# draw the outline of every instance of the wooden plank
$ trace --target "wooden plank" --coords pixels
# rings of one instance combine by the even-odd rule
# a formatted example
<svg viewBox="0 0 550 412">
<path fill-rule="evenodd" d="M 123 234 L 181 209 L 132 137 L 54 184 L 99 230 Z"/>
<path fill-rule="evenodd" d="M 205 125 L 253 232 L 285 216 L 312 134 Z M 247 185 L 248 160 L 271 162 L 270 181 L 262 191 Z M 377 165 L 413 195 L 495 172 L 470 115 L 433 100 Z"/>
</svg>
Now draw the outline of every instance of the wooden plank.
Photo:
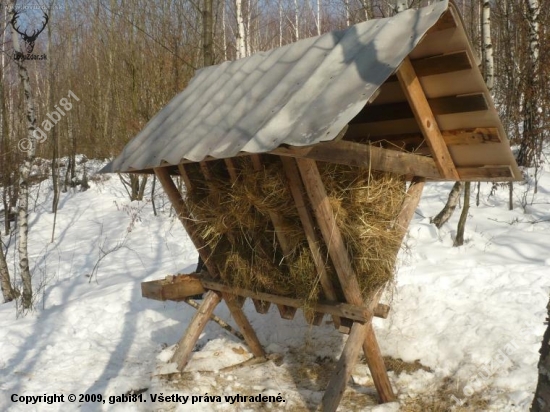
<svg viewBox="0 0 550 412">
<path fill-rule="evenodd" d="M 442 177 L 449 179 L 459 180 L 459 176 L 447 147 L 444 141 L 433 113 L 429 105 L 419 80 L 408 57 L 403 62 L 397 73 L 402 88 L 413 111 L 418 124 L 432 152 L 437 167 Z"/>
<path fill-rule="evenodd" d="M 504 165 L 500 166 L 491 166 L 469 167 L 459 167 L 458 171 L 461 181 L 487 181 L 502 182 L 520 180 L 522 179 L 515 179 L 510 165 Z"/>
<path fill-rule="evenodd" d="M 304 189 L 295 160 L 289 158 L 281 157 L 282 163 L 299 217 L 317 270 L 321 287 L 326 298 L 330 301 L 337 301 L 338 297 L 333 285 L 328 276 L 326 265 L 322 255 L 319 240 L 314 228 L 315 226 L 313 218 L 306 204 Z M 337 317 L 333 317 L 334 326 L 338 329 L 340 325 L 340 319 Z"/>
<path fill-rule="evenodd" d="M 402 175 L 417 175 L 432 179 L 441 179 L 441 176 L 436 167 L 434 160 L 430 158 L 402 152 L 395 151 L 364 144 L 342 140 L 337 142 L 324 142 L 311 146 L 298 147 L 296 146 L 280 147 L 270 152 L 272 154 L 293 157 L 298 159 L 305 158 L 312 160 L 328 162 L 358 167 L 369 167 L 374 170 L 390 172 Z"/>
<path fill-rule="evenodd" d="M 460 51 L 451 53 L 415 59 L 411 59 L 411 62 L 415 71 L 419 77 L 424 77 L 434 75 L 450 73 L 458 71 L 472 69 L 472 64 L 467 51 Z M 385 83 L 397 82 L 398 80 L 397 75 L 392 75 L 387 79 Z"/>
<path fill-rule="evenodd" d="M 449 9 L 441 16 L 437 23 L 428 30 L 427 35 L 434 34 L 441 31 L 458 27 L 451 10 Z"/>
<path fill-rule="evenodd" d="M 204 243 L 198 234 L 198 228 L 195 223 L 190 217 L 190 213 L 182 197 L 170 176 L 167 168 L 155 168 L 154 170 L 157 177 L 175 210 L 178 217 L 182 223 L 211 276 L 218 278 L 220 277 L 220 273 L 217 268 L 209 258 L 211 253 L 209 246 Z M 252 352 L 256 357 L 266 356 L 260 343 L 241 309 L 235 304 L 227 305 L 233 317 Z M 196 333 L 195 329 L 192 329 L 190 324 L 172 358 L 177 364 L 180 371 L 184 369 L 189 359 L 188 351 L 192 351 L 194 345 L 200 333 Z M 206 322 L 208 318 L 200 317 L 195 322 L 203 329 L 202 321 Z M 205 308 L 205 313 L 209 312 L 210 308 Z M 204 299 L 201 308 L 205 301 Z"/>
<path fill-rule="evenodd" d="M 484 94 L 480 93 L 465 95 L 449 96 L 427 99 L 427 104 L 433 115 L 447 115 L 488 110 L 489 107 Z M 366 106 L 349 124 L 360 124 L 387 121 L 392 121 L 412 118 L 416 115 L 408 102 L 398 102 L 394 103 Z"/>
<path fill-rule="evenodd" d="M 465 51 L 460 51 L 443 55 L 428 57 L 420 59 L 411 60 L 416 74 L 421 77 L 441 74 L 463 70 L 467 70 L 473 68 L 468 53 Z"/>
<path fill-rule="evenodd" d="M 361 347 L 365 341 L 370 323 L 364 324 L 354 323 L 342 353 L 325 391 L 322 400 L 321 408 L 323 412 L 332 412 L 336 411 L 345 391 L 347 383 L 351 375 L 354 365 L 356 364 Z"/>
<path fill-rule="evenodd" d="M 468 146 L 472 145 L 500 143 L 502 141 L 499 135 L 497 128 L 470 128 L 464 129 L 447 130 L 441 131 L 442 136 L 447 146 Z M 422 147 L 425 140 L 421 133 L 408 133 L 406 134 L 380 135 L 361 137 L 355 137 L 349 140 L 357 142 L 369 142 L 371 143 L 386 142 L 390 145 L 402 147 Z"/>
<path fill-rule="evenodd" d="M 229 293 L 254 299 L 257 301 L 270 302 L 279 305 L 287 306 L 295 308 L 300 308 L 304 306 L 304 302 L 299 299 L 286 297 L 260 292 L 256 292 L 241 288 L 225 285 L 210 279 L 201 278 L 201 282 L 204 288 L 221 292 Z M 366 322 L 373 314 L 366 308 L 359 306 L 336 302 L 318 302 L 311 307 L 315 311 L 350 319 L 360 322 Z"/>
</svg>

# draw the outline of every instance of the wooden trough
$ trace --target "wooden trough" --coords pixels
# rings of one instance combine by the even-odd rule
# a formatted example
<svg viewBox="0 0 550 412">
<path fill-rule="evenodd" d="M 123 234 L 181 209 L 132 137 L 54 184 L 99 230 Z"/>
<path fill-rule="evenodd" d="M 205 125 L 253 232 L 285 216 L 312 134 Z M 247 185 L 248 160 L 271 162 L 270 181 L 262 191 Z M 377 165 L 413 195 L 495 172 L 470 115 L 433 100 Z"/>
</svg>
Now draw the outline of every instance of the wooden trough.
<svg viewBox="0 0 550 412">
<path fill-rule="evenodd" d="M 410 184 L 391 227 L 401 241 L 417 208 L 426 180 L 509 181 L 521 178 L 503 129 L 480 72 L 456 8 L 444 1 L 418 11 L 410 10 L 388 19 L 370 21 L 341 32 L 306 41 L 201 71 L 184 92 L 163 109 L 103 172 L 155 173 L 206 267 L 198 274 L 169 276 L 161 280 L 142 283 L 142 295 L 151 299 L 181 301 L 198 294 L 205 294 L 172 359 L 182 371 L 189 361 L 194 346 L 217 305 L 224 301 L 254 356 L 263 357 L 265 352 L 242 308 L 245 298 L 251 298 L 257 312 L 266 314 L 271 304 L 276 305 L 282 318 L 293 319 L 297 309 L 307 307 L 315 315 L 306 317 L 311 324 L 319 324 L 325 315 L 331 315 L 335 327 L 349 335 L 322 401 L 322 411 L 333 411 L 337 409 L 360 351 L 364 353 L 381 402 L 394 401 L 395 397 L 372 325 L 373 316 L 387 318 L 389 307 L 379 303 L 382 288 L 365 298 L 359 285 L 356 271 L 320 172 L 318 161 L 403 175 Z M 229 188 L 242 178 L 235 164 L 245 162 L 251 171 L 260 171 L 275 160 L 280 165 L 291 197 L 289 201 L 297 211 L 297 223 L 305 235 L 321 287 L 322 298 L 313 303 L 276 293 L 247 289 L 234 284 L 222 265 L 215 263 L 216 248 L 201 235 L 204 223 L 193 214 L 189 200 L 193 193 L 219 190 L 212 182 L 213 170 L 222 170 Z M 283 215 L 277 210 L 268 213 L 275 247 L 283 256 L 287 255 L 289 242 L 282 227 Z M 385 64 L 384 50 L 375 48 L 396 43 L 397 38 L 412 44 L 389 54 Z M 358 84 L 343 94 L 330 84 L 333 80 L 344 89 L 354 80 Z M 172 176 L 180 177 L 186 191 L 179 190 Z M 296 71 L 285 73 L 287 59 Z M 200 174 L 200 186 L 189 168 Z M 347 97 L 359 92 L 352 102 Z M 328 47 L 313 47 L 316 42 Z M 326 95 L 316 90 L 325 87 Z"/>
</svg>

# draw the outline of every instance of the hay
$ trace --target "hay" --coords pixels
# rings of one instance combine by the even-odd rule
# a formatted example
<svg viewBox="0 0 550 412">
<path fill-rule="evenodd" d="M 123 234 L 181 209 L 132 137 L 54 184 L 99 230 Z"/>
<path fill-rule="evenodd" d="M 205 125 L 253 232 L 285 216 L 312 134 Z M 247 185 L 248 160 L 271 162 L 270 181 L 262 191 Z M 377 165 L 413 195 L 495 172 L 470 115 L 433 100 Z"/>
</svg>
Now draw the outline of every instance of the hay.
<svg viewBox="0 0 550 412">
<path fill-rule="evenodd" d="M 248 289 L 301 299 L 310 304 L 321 298 L 321 290 L 317 271 L 280 162 L 277 158 L 270 158 L 261 171 L 254 171 L 248 158 L 234 159 L 239 178 L 232 184 L 222 162 L 209 162 L 210 176 L 206 179 L 196 164 L 189 168 L 188 175 L 194 186 L 187 194 L 186 200 L 192 216 L 200 228 L 199 234 L 213 251 L 211 259 L 224 274 L 230 284 Z M 390 228 L 398 213 L 405 195 L 403 180 L 393 175 L 375 172 L 364 169 L 319 163 L 319 167 L 337 222 L 345 241 L 365 300 L 393 279 L 395 259 L 401 240 L 400 235 Z M 276 213 L 281 221 L 281 233 L 286 239 L 289 250 L 284 255 L 270 220 Z M 339 285 L 334 269 L 326 257 L 328 273 L 335 285 Z"/>
</svg>

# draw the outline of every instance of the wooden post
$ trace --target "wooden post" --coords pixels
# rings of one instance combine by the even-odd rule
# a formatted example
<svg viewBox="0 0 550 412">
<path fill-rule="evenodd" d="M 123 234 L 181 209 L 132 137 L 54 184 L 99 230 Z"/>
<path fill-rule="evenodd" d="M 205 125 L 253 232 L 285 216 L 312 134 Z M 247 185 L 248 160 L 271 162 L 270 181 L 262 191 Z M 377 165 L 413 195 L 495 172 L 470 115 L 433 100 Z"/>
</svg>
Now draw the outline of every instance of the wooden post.
<svg viewBox="0 0 550 412">
<path fill-rule="evenodd" d="M 176 350 L 171 360 L 178 365 L 178 370 L 182 371 L 186 366 L 189 361 L 191 354 L 196 343 L 213 313 L 214 310 L 221 300 L 221 294 L 211 291 L 210 291 L 205 294 L 202 302 L 196 311 L 184 335 L 178 343 Z"/>
<path fill-rule="evenodd" d="M 383 359 L 372 325 L 369 326 L 363 346 L 363 350 L 376 387 L 382 402 L 389 402 L 395 400 L 391 386 L 387 374 Z M 395 221 L 393 230 L 396 230 L 400 237 L 404 237 L 420 200 L 425 182 L 424 178 L 414 177 L 407 191 L 407 195 L 403 202 L 401 209 Z M 395 250 L 396 256 L 399 250 Z M 393 395 L 388 397 L 388 394 Z"/>
<path fill-rule="evenodd" d="M 197 249 L 211 276 L 217 278 L 221 276 L 217 268 L 209 258 L 210 254 L 210 249 L 197 234 L 197 228 L 195 223 L 189 218 L 190 214 L 188 209 L 170 175 L 166 168 L 155 168 L 154 171 L 157 177 L 188 234 Z M 189 359 L 189 356 L 195 343 L 218 302 L 212 308 L 203 300 L 201 307 L 204 313 L 197 312 L 180 343 L 177 350 L 172 359 L 177 364 L 180 371 L 184 369 Z M 232 316 L 244 337 L 254 356 L 261 357 L 266 355 L 257 337 L 238 302 L 236 302 L 229 296 L 222 294 L 223 298 L 226 299 L 227 304 Z M 185 172 L 184 167 L 181 167 L 180 172 Z M 202 327 L 198 332 L 194 331 L 200 326 Z"/>
<path fill-rule="evenodd" d="M 335 372 L 330 381 L 324 394 L 322 401 L 322 412 L 332 412 L 336 411 L 345 391 L 349 377 L 358 358 L 359 353 L 362 344 L 365 340 L 370 323 L 364 324 L 354 323 L 343 351 L 337 364 Z"/>
<path fill-rule="evenodd" d="M 338 227 L 319 172 L 315 161 L 308 159 L 298 159 L 297 163 L 307 192 L 316 215 L 317 221 L 328 249 L 329 254 L 336 270 L 345 296 L 348 302 L 359 307 L 364 305 L 356 275 L 354 271 L 341 233 Z M 336 373 L 330 381 L 323 399 L 323 410 L 330 411 L 335 410 L 343 395 L 343 389 L 349 379 L 353 365 L 357 360 L 357 355 L 361 345 L 371 344 L 371 340 L 377 341 L 373 332 L 368 333 L 372 328 L 372 315 L 358 331 L 357 323 L 354 323 L 342 357 L 338 364 Z M 376 342 L 376 347 L 368 350 L 370 369 L 381 399 L 385 402 L 395 399 L 381 353 Z M 379 294 L 376 294 L 368 305 L 371 313 L 378 303 Z M 351 348 L 346 352 L 347 345 Z M 369 341 L 364 340 L 369 336 Z M 355 359 L 351 358 L 355 355 Z"/>
</svg>

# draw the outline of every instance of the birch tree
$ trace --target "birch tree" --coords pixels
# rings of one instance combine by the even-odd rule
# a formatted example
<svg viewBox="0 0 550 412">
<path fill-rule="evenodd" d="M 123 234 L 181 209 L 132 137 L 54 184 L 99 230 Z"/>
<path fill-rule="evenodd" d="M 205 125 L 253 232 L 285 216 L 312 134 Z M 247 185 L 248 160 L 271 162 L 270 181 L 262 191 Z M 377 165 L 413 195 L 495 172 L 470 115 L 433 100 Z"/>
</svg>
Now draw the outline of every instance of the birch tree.
<svg viewBox="0 0 550 412">
<path fill-rule="evenodd" d="M 17 66 L 20 80 L 20 84 L 25 98 L 27 138 L 26 139 L 28 149 L 19 170 L 19 192 L 18 215 L 19 240 L 18 249 L 20 274 L 23 286 L 22 290 L 22 306 L 24 310 L 30 309 L 32 305 L 32 281 L 29 267 L 28 248 L 28 216 L 29 194 L 29 178 L 32 166 L 35 158 L 36 140 L 34 133 L 36 129 L 35 106 L 29 75 L 23 59 L 14 59 Z M 12 22 L 12 42 L 15 53 L 21 53 L 18 34 Z M 16 0 L 11 0 L 8 5 L 14 19 L 16 16 Z"/>
<path fill-rule="evenodd" d="M 483 62 L 483 71 L 486 84 L 491 94 L 494 86 L 494 71 L 493 48 L 491 37 L 491 15 L 490 0 L 483 0 L 482 11 L 482 40 L 483 44 L 482 48 Z"/>
</svg>

